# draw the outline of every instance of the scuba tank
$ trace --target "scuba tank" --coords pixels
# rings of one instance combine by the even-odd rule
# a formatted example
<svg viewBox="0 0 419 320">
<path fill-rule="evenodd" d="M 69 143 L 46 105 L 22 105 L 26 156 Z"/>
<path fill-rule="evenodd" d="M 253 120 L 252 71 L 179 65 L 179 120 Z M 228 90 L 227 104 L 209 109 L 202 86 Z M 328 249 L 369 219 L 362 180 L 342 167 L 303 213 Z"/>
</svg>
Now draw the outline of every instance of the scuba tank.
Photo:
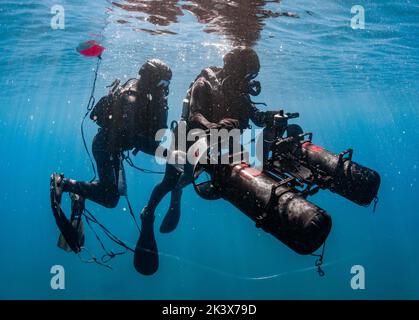
<svg viewBox="0 0 419 320">
<path fill-rule="evenodd" d="M 121 123 L 128 117 L 124 114 L 131 111 L 129 110 L 121 110 L 121 106 L 119 102 L 120 98 L 125 94 L 129 93 L 138 95 L 136 87 L 138 79 L 132 78 L 127 81 L 122 85 L 120 84 L 120 80 L 116 79 L 109 87 L 110 89 L 107 96 L 102 97 L 98 102 L 93 108 L 90 114 L 90 119 L 95 122 L 99 126 L 103 128 L 109 128 L 112 124 L 117 123 Z"/>
</svg>

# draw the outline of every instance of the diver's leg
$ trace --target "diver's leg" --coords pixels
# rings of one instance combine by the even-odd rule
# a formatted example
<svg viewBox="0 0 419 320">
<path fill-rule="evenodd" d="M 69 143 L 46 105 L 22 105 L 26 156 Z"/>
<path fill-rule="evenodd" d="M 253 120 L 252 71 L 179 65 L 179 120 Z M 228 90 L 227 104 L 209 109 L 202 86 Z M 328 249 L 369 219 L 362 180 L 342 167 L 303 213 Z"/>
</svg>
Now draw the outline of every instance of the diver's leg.
<svg viewBox="0 0 419 320">
<path fill-rule="evenodd" d="M 179 211 L 179 215 L 180 213 L 181 199 L 183 191 L 183 187 L 179 186 L 177 186 L 171 193 L 171 199 L 170 204 L 169 211 L 173 212 L 175 211 Z"/>
<path fill-rule="evenodd" d="M 160 232 L 165 233 L 169 233 L 176 229 L 180 219 L 181 211 L 181 200 L 183 189 L 193 181 L 193 171 L 194 167 L 191 163 L 184 164 L 184 172 L 181 174 L 175 187 L 171 193 L 171 199 L 170 206 L 163 220 L 160 228 Z"/>
<path fill-rule="evenodd" d="M 147 205 L 143 210 L 142 214 L 150 215 L 154 215 L 156 209 L 158 205 L 161 201 L 167 194 L 175 189 L 179 179 L 181 175 L 181 172 L 177 170 L 173 165 L 167 164 L 166 166 L 165 175 L 161 183 L 158 184 L 153 190 Z"/>
<path fill-rule="evenodd" d="M 158 250 L 157 243 L 155 239 L 154 231 L 155 209 L 166 194 L 173 190 L 176 186 L 181 173 L 174 166 L 167 164 L 165 175 L 161 183 L 154 188 L 148 203 L 141 213 L 141 226 L 140 235 L 135 248 L 134 257 L 134 268 L 140 273 L 144 275 L 152 275 L 157 271 L 159 263 Z"/>
<path fill-rule="evenodd" d="M 193 172 L 194 166 L 188 163 L 184 165 L 184 171 L 179 176 L 178 181 L 175 187 L 171 193 L 171 199 L 168 214 L 169 212 L 177 214 L 180 216 L 181 200 L 183 189 L 192 182 L 193 176 Z"/>
<path fill-rule="evenodd" d="M 93 155 L 96 161 L 99 180 L 92 182 L 77 181 L 69 179 L 64 179 L 64 183 L 63 190 L 67 192 L 71 192 L 109 208 L 115 208 L 119 200 L 119 196 L 117 184 L 117 175 L 119 167 L 119 156 L 109 151 L 107 145 L 107 135 L 101 131 L 95 136 L 92 146 Z"/>
</svg>

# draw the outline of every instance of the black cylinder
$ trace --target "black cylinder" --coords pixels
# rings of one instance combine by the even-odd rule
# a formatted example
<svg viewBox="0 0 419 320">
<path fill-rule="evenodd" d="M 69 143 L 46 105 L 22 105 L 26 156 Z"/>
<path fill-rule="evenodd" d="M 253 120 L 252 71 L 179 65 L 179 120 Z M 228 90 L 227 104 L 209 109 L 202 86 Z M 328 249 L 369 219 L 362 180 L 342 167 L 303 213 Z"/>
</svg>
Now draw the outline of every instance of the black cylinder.
<svg viewBox="0 0 419 320">
<path fill-rule="evenodd" d="M 319 146 L 315 145 L 310 142 L 302 143 L 301 151 L 303 159 L 309 168 L 314 171 L 321 170 L 330 177 L 327 187 L 332 191 L 360 205 L 368 205 L 373 201 L 377 194 L 380 184 L 380 177 L 377 172 L 356 163 L 347 158 L 341 157 Z"/>
<path fill-rule="evenodd" d="M 271 234 L 299 254 L 310 254 L 317 250 L 325 241 L 331 229 L 331 218 L 324 210 L 316 206 L 294 192 L 286 186 L 282 186 L 275 180 L 264 173 L 243 164 L 232 166 L 225 166 L 214 175 L 216 185 L 220 186 L 218 191 L 220 196 L 234 205 L 254 221 L 265 231 Z"/>
</svg>

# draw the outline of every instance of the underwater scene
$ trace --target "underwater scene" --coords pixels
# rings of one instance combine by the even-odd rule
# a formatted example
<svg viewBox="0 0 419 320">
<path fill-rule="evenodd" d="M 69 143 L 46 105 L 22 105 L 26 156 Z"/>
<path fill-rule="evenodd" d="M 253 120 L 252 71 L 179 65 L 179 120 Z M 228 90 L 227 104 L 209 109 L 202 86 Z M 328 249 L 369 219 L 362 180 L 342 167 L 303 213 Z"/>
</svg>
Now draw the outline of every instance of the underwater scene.
<svg viewBox="0 0 419 320">
<path fill-rule="evenodd" d="M 279 300 L 299 299 L 419 299 L 419 211 L 417 207 L 419 151 L 419 5 L 418 1 L 370 0 L 281 0 L 95 0 L 2 0 L 0 4 L 0 147 L 0 205 L 2 221 L 0 225 L 0 299 L 102 299 L 123 300 L 210 299 Z M 192 158 L 208 160 L 212 144 L 208 142 L 213 132 L 236 133 L 252 151 L 257 141 L 242 132 L 262 130 L 264 153 L 259 163 L 178 163 L 191 150 Z M 194 150 L 191 141 L 173 147 L 173 136 L 183 131 L 185 137 L 196 129 L 205 147 Z"/>
</svg>

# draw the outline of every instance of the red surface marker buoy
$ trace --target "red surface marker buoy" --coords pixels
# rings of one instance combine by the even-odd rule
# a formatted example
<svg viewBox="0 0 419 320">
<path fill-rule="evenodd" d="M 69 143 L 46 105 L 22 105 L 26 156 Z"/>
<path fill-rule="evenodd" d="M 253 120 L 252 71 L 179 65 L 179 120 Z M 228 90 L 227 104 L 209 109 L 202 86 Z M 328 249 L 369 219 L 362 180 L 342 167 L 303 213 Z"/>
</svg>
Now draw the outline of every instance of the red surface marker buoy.
<svg viewBox="0 0 419 320">
<path fill-rule="evenodd" d="M 103 52 L 106 49 L 94 40 L 89 40 L 79 44 L 76 50 L 81 54 L 88 57 L 100 57 Z"/>
</svg>

